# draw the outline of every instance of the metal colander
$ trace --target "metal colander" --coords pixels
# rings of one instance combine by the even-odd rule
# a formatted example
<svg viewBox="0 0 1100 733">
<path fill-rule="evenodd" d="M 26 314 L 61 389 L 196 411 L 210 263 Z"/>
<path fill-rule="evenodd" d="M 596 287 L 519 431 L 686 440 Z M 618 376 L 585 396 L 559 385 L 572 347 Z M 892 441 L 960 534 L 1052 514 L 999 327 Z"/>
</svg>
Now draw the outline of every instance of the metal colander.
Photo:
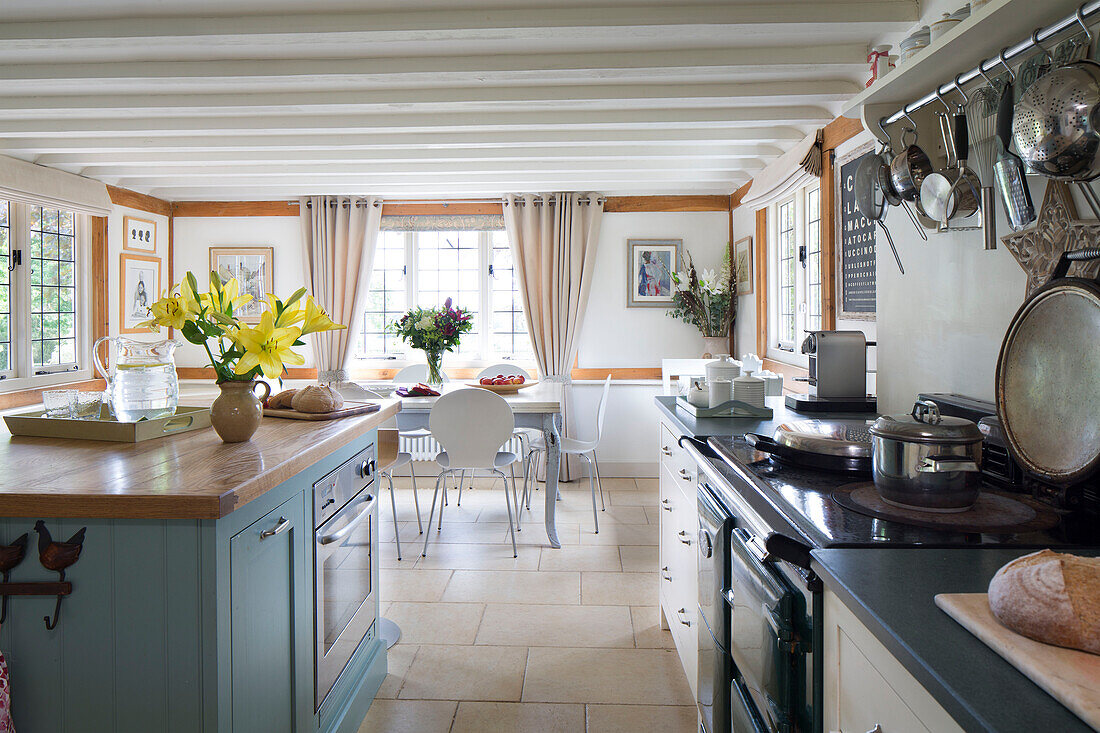
<svg viewBox="0 0 1100 733">
<path fill-rule="evenodd" d="M 1036 80 L 1025 92 L 1015 108 L 1013 123 L 1013 140 L 1025 165 L 1030 172 L 1065 181 L 1087 181 L 1100 176 L 1100 136 L 1094 123 L 1100 107 L 1100 64 L 1087 60 L 1072 63 L 1055 69 Z"/>
</svg>

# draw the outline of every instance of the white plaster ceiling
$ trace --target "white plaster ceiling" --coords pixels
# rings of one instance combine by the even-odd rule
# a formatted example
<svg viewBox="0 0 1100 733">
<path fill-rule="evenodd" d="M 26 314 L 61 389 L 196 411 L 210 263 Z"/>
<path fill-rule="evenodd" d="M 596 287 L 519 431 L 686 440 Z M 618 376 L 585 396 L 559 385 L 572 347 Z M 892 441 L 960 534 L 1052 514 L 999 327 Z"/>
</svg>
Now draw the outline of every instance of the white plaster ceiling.
<svg viewBox="0 0 1100 733">
<path fill-rule="evenodd" d="M 610 193 L 729 193 L 803 136 L 836 116 L 843 100 L 862 89 L 869 43 L 912 26 L 920 13 L 916 0 L 687 1 L 592 0 L 587 4 L 524 0 L 294 0 L 5 0 L 0 6 L 0 152 L 172 200 L 273 199 L 307 194 L 360 193 L 414 197 L 494 195 L 509 191 L 598 190 Z"/>
</svg>

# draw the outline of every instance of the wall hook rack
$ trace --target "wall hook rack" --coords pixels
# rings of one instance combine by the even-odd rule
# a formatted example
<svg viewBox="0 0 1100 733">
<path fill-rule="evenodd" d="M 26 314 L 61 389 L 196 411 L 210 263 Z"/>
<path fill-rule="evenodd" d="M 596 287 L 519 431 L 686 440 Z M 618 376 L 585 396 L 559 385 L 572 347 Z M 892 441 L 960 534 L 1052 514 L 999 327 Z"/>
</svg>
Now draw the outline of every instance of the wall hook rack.
<svg viewBox="0 0 1100 733">
<path fill-rule="evenodd" d="M 0 546 L 0 572 L 2 576 L 4 586 L 8 583 L 11 570 L 22 562 L 25 557 L 29 534 L 25 533 L 11 544 Z M 6 593 L 0 602 L 0 625 L 6 620 L 8 599 Z"/>
<path fill-rule="evenodd" d="M 86 527 L 79 530 L 66 542 L 54 541 L 43 520 L 38 520 L 33 527 L 39 536 L 38 544 L 39 560 L 43 567 L 58 573 L 58 581 L 9 582 L 10 571 L 24 559 L 29 534 L 23 535 L 10 545 L 0 546 L 0 574 L 4 580 L 0 584 L 0 623 L 6 618 L 8 596 L 36 596 L 53 595 L 57 597 L 53 615 L 44 617 L 47 630 L 53 630 L 59 622 L 61 606 L 64 597 L 72 594 L 72 583 L 65 580 L 65 570 L 77 562 L 81 553 Z"/>
</svg>

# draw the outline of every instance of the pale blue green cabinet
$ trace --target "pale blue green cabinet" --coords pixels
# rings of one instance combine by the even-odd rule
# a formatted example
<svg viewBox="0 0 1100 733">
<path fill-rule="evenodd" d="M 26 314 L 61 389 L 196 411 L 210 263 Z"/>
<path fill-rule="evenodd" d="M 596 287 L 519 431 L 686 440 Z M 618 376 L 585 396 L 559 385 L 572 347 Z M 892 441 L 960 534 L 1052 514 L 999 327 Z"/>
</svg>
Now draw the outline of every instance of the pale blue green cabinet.
<svg viewBox="0 0 1100 733">
<path fill-rule="evenodd" d="M 230 572 L 232 712 L 234 730 L 294 731 L 295 702 L 301 698 L 295 689 L 294 666 L 294 638 L 313 632 L 295 609 L 296 578 L 304 574 L 306 561 L 299 535 L 308 529 L 300 497 L 294 496 L 230 539 Z"/>
<path fill-rule="evenodd" d="M 113 519 L 44 517 L 55 537 L 67 538 L 82 526 L 88 526 L 81 558 L 67 573 L 74 592 L 64 601 L 60 624 L 52 632 L 45 629 L 42 618 L 53 611 L 53 598 L 12 597 L 0 635 L 0 647 L 10 666 L 15 729 L 22 733 L 355 733 L 386 673 L 386 650 L 372 628 L 319 710 L 314 706 L 313 484 L 375 441 L 373 429 L 220 519 Z M 33 531 L 27 559 L 11 573 L 13 582 L 57 579 L 38 564 Z M 0 518 L 0 543 L 9 543 L 32 528 L 37 517 Z"/>
</svg>

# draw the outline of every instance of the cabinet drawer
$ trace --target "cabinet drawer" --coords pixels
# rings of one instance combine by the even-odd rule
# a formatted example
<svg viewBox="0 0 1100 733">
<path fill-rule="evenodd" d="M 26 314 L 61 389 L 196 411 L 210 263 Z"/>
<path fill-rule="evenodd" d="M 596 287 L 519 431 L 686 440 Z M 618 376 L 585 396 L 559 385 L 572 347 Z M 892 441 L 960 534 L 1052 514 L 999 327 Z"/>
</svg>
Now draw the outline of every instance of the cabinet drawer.
<svg viewBox="0 0 1100 733">
<path fill-rule="evenodd" d="M 662 422 L 659 429 L 659 441 L 660 463 L 663 467 L 667 467 L 673 475 L 679 475 L 694 484 L 696 469 L 695 463 L 691 456 L 678 443 L 681 436 L 666 424 Z"/>
<path fill-rule="evenodd" d="M 878 729 L 883 733 L 962 733 L 962 729 L 922 686 L 852 613 L 835 594 L 826 590 L 824 601 L 825 628 L 824 641 L 825 730 L 834 733 L 862 733 Z"/>
</svg>

